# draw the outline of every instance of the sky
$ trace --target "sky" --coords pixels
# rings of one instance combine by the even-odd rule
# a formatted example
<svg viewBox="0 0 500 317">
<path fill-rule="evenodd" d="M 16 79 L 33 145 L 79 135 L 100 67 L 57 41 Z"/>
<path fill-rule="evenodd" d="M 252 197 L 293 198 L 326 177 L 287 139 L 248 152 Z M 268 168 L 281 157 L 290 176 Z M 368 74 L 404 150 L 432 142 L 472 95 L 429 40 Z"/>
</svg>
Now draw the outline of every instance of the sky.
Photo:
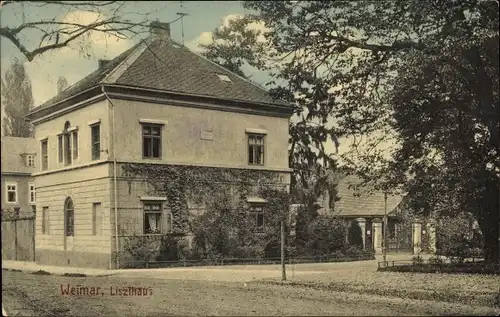
<svg viewBox="0 0 500 317">
<path fill-rule="evenodd" d="M 2 78 L 12 62 L 16 58 L 22 61 L 31 80 L 35 105 L 39 105 L 56 95 L 58 78 L 64 75 L 70 86 L 97 69 L 98 59 L 112 59 L 136 43 L 139 38 L 119 40 L 113 37 L 108 37 L 100 33 L 91 33 L 85 38 L 75 42 L 69 47 L 47 52 L 30 62 L 25 59 L 14 44 L 4 38 L 0 38 L 1 68 Z M 188 14 L 183 20 L 183 28 L 180 20 L 171 24 L 171 37 L 178 42 L 184 41 L 185 46 L 194 51 L 200 52 L 198 43 L 207 44 L 211 41 L 211 32 L 216 28 L 227 24 L 230 19 L 244 14 L 246 12 L 239 1 L 146 1 L 142 2 L 130 1 L 121 9 L 126 12 L 130 12 L 139 18 L 141 14 L 150 13 L 148 19 L 163 22 L 169 22 L 178 18 L 177 12 L 184 12 Z M 2 26 L 16 27 L 24 22 L 42 21 L 55 18 L 61 21 L 88 23 L 95 21 L 97 15 L 83 9 L 77 10 L 63 6 L 44 6 L 33 4 L 11 3 L 0 8 L 0 22 Z M 266 74 L 246 67 L 243 72 L 254 81 L 262 85 L 270 81 L 270 77 Z M 21 42 L 26 43 L 29 48 L 33 49 L 40 39 L 40 34 L 26 32 L 22 34 Z M 341 140 L 340 154 L 347 151 L 350 142 L 346 139 Z M 332 142 L 326 145 L 329 152 L 334 153 L 335 149 Z M 185 33 L 182 39 L 182 28 Z M 255 28 L 263 27 L 256 24 Z"/>
</svg>

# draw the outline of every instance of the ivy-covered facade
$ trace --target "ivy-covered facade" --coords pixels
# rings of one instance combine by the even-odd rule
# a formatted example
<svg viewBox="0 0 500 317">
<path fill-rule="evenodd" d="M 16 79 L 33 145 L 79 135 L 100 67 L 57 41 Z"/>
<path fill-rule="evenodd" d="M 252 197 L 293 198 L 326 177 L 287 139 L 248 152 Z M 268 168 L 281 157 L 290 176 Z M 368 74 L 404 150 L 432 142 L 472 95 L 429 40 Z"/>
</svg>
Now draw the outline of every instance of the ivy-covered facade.
<svg viewBox="0 0 500 317">
<path fill-rule="evenodd" d="M 195 54 L 170 39 L 169 35 L 152 29 L 151 36 L 113 60 L 100 63 L 99 69 L 45 104 L 34 109 L 29 116 L 40 144 L 37 157 L 41 160 L 34 175 L 37 183 L 37 209 L 42 211 L 36 222 L 36 261 L 43 264 L 113 268 L 123 266 L 118 255 L 124 251 L 124 237 L 158 237 L 166 235 L 185 236 L 188 244 L 192 244 L 193 219 L 209 210 L 245 207 L 250 213 L 246 219 L 254 219 L 255 231 L 265 231 L 268 210 L 256 207 L 252 213 L 249 206 L 270 205 L 273 213 L 286 209 L 287 202 L 272 202 L 281 193 L 288 193 L 291 170 L 288 165 L 288 130 L 292 107 L 285 103 L 273 100 L 262 88 Z M 207 254 L 216 247 L 206 246 Z"/>
</svg>

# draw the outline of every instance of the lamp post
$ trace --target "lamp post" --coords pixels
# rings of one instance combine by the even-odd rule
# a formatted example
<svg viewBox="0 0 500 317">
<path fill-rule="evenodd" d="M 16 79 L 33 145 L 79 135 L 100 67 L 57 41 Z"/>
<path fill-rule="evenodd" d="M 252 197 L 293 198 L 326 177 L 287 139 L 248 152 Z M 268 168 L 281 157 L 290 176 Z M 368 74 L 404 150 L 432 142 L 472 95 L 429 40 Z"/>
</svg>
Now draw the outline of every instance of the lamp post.
<svg viewBox="0 0 500 317">
<path fill-rule="evenodd" d="M 384 191 L 384 210 L 383 229 L 383 249 L 382 247 L 384 266 L 387 260 L 386 258 L 387 254 L 387 233 L 388 227 L 387 208 L 387 191 Z"/>
</svg>

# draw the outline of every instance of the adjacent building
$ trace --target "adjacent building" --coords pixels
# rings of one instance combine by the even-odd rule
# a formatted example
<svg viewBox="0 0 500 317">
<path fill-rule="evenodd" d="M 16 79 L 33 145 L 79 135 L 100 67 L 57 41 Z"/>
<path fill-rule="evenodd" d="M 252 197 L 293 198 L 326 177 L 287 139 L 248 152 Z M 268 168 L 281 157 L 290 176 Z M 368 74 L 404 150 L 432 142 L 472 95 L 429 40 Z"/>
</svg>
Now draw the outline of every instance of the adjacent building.
<svg viewBox="0 0 500 317">
<path fill-rule="evenodd" d="M 289 120 L 293 108 L 285 103 L 273 100 L 264 89 L 204 58 L 171 40 L 167 25 L 157 23 L 152 26 L 151 36 L 110 61 L 100 61 L 98 69 L 44 104 L 32 110 L 28 117 L 35 128 L 37 153 L 35 178 L 37 186 L 36 261 L 42 264 L 114 268 L 119 233 L 148 235 L 168 233 L 172 220 L 166 197 L 151 195 L 146 182 L 126 180 L 121 168 L 126 163 L 187 165 L 272 171 L 280 174 L 283 185 L 289 184 L 291 171 L 287 161 Z"/>
<path fill-rule="evenodd" d="M 1 143 L 1 151 L 2 155 L 1 164 L 1 200 L 2 216 L 7 215 L 11 216 L 28 217 L 34 216 L 36 212 L 36 192 L 35 181 L 31 174 L 35 171 L 37 162 L 37 151 L 38 143 L 36 139 L 32 138 L 8 137 L 2 136 Z"/>
</svg>

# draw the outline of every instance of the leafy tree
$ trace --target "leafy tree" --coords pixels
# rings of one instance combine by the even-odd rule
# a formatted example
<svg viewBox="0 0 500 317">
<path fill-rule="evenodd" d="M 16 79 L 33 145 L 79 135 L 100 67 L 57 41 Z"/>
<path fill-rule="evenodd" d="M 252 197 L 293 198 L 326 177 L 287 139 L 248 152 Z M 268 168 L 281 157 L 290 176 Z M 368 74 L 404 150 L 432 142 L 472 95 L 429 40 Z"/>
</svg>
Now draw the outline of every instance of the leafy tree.
<svg viewBox="0 0 500 317">
<path fill-rule="evenodd" d="M 4 132 L 6 136 L 25 137 L 30 137 L 34 134 L 30 123 L 26 122 L 24 118 L 32 108 L 34 104 L 32 93 L 32 89 L 30 80 L 22 63 L 16 59 L 11 66 L 11 68 L 6 72 L 4 77 L 1 81 L 1 87 L 2 105 L 4 108 L 6 116 L 4 120 Z"/>
<path fill-rule="evenodd" d="M 498 3 L 491 1 L 465 1 L 425 2 L 414 0 L 379 3 L 351 1 L 245 1 L 244 6 L 252 12 L 244 18 L 249 21 L 262 23 L 270 30 L 265 34 L 268 47 L 240 57 L 270 72 L 275 87 L 272 91 L 276 96 L 295 103 L 299 120 L 290 126 L 291 164 L 307 177 L 315 161 L 331 169 L 338 163 L 323 150 L 325 141 L 351 135 L 372 136 L 376 133 L 384 136 L 372 138 L 366 151 L 357 154 L 358 162 L 350 161 L 348 156 L 343 157 L 348 167 L 379 187 L 402 190 L 410 195 L 414 211 L 428 213 L 459 213 L 470 211 L 476 216 L 484 234 L 485 255 L 489 259 L 498 258 L 498 178 L 499 162 L 498 51 Z M 379 146 L 388 136 L 394 139 L 395 149 L 388 159 Z M 216 41 L 212 49 L 223 44 Z M 298 172 L 296 182 L 302 176 Z"/>
</svg>

